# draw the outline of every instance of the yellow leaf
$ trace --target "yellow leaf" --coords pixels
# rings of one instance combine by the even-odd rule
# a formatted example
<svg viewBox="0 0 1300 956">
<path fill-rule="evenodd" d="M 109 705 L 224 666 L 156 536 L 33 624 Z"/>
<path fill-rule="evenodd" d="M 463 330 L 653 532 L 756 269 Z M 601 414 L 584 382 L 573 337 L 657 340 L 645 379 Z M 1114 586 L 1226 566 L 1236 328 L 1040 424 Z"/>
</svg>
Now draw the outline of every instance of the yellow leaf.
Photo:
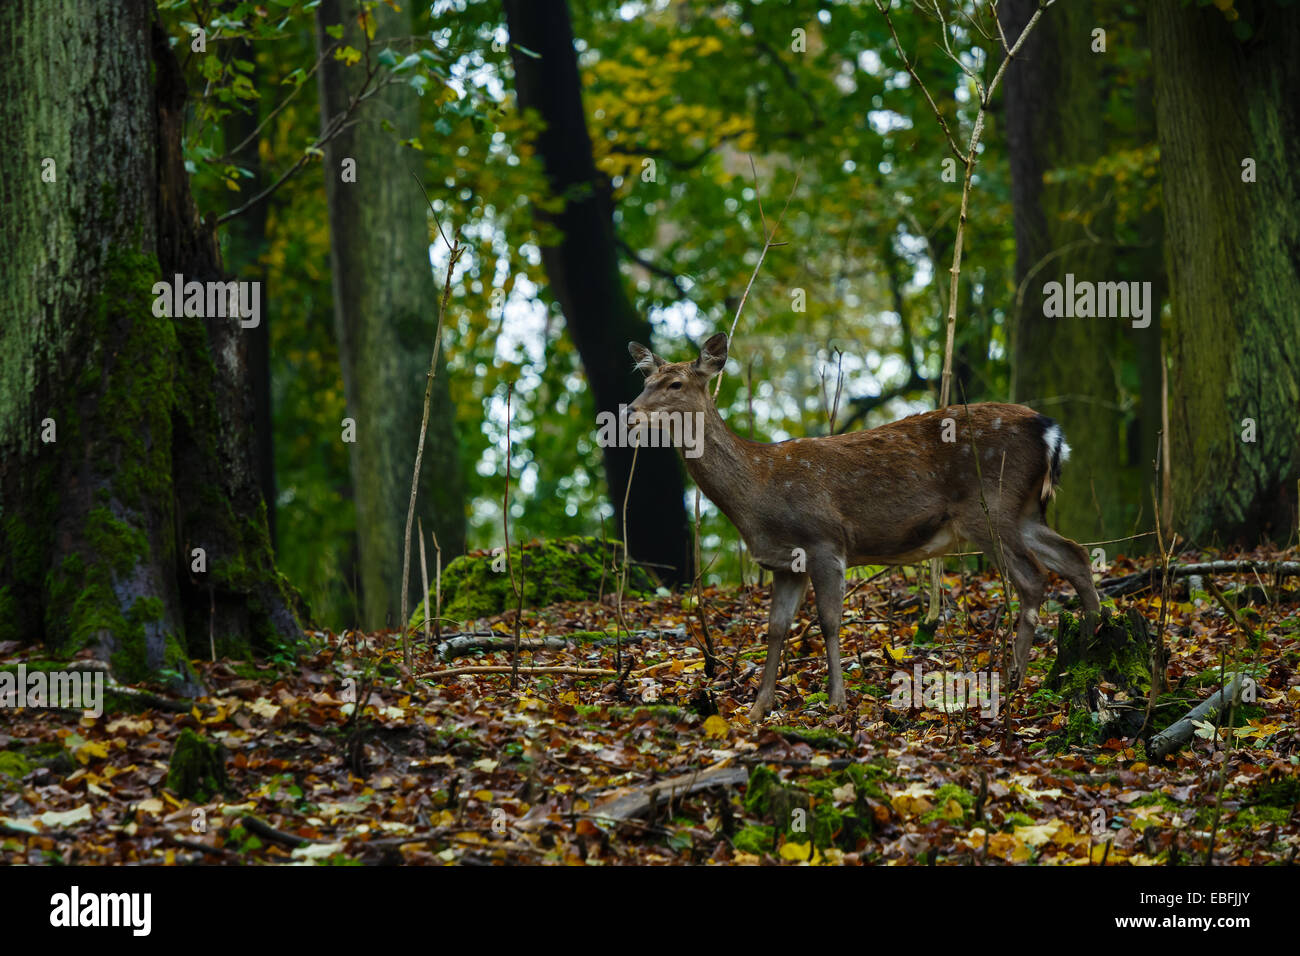
<svg viewBox="0 0 1300 956">
<path fill-rule="evenodd" d="M 703 728 L 705 736 L 711 738 L 719 739 L 727 737 L 730 732 L 730 727 L 726 719 L 716 714 L 707 718 L 703 724 Z"/>
<path fill-rule="evenodd" d="M 90 805 L 85 804 L 72 810 L 62 812 L 48 811 L 35 818 L 44 827 L 55 829 L 66 827 L 76 823 L 90 821 L 92 817 Z"/>
<path fill-rule="evenodd" d="M 808 862 L 813 865 L 820 862 L 821 858 L 811 841 L 805 844 L 786 842 L 780 849 L 779 854 L 782 859 L 801 862 Z"/>
<path fill-rule="evenodd" d="M 1014 831 L 1015 837 L 1031 847 L 1039 846 L 1050 841 L 1061 826 L 1060 820 L 1053 820 L 1041 825 L 1016 827 Z"/>
<path fill-rule="evenodd" d="M 93 758 L 103 759 L 108 757 L 108 752 L 106 747 L 103 743 L 92 741 L 88 741 L 76 747 L 74 751 L 74 755 L 81 764 L 87 764 Z"/>
<path fill-rule="evenodd" d="M 148 734 L 153 728 L 153 722 L 148 719 L 137 719 L 127 716 L 123 716 L 115 719 L 108 724 L 107 729 L 110 733 L 118 734 L 124 732 L 139 735 Z"/>
</svg>

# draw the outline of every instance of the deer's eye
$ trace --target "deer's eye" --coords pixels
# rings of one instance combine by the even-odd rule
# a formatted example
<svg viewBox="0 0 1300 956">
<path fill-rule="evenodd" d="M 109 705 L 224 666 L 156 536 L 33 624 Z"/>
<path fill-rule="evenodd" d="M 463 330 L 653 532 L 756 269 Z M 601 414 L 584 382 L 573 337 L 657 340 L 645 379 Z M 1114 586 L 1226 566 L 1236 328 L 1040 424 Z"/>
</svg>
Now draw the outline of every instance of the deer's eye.
<svg viewBox="0 0 1300 956">
<path fill-rule="evenodd" d="M 673 381 L 668 386 L 670 390 L 676 390 L 682 388 L 682 383 L 679 381 Z"/>
</svg>

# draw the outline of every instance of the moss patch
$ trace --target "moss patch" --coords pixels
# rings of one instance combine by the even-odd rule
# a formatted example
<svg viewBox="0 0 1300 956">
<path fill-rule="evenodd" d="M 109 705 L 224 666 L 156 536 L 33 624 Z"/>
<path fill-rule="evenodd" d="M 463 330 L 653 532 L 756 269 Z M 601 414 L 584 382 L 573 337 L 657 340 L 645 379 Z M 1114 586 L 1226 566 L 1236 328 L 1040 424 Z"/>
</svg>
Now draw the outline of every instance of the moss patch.
<svg viewBox="0 0 1300 956">
<path fill-rule="evenodd" d="M 595 600 L 601 592 L 608 595 L 616 592 L 623 558 L 621 543 L 590 537 L 571 537 L 512 546 L 508 565 L 505 553 L 481 552 L 457 558 L 444 569 L 442 577 L 442 614 L 444 618 L 461 621 L 493 616 L 515 607 L 517 601 L 509 567 L 513 565 L 515 582 L 522 576 L 524 581 L 524 606 L 541 607 L 568 601 Z M 655 589 L 655 580 L 643 569 L 633 564 L 629 569 L 624 595 L 638 598 Z M 410 627 L 420 627 L 426 616 L 425 603 L 421 602 L 410 618 Z"/>
<path fill-rule="evenodd" d="M 890 777 L 889 771 L 871 764 L 854 764 L 841 771 L 806 780 L 798 784 L 782 782 L 775 772 L 761 764 L 752 769 L 743 804 L 750 815 L 770 822 L 747 828 L 737 835 L 736 849 L 745 849 L 740 842 L 741 835 L 754 830 L 748 840 L 761 848 L 745 852 L 766 852 L 771 850 L 774 837 L 779 834 L 788 842 L 803 843 L 811 842 L 819 849 L 835 847 L 849 851 L 858 850 L 859 843 L 871 835 L 875 817 L 870 801 L 885 798 L 878 781 Z M 835 794 L 849 783 L 853 785 L 853 803 L 839 806 Z"/>
<path fill-rule="evenodd" d="M 0 751 L 0 779 L 0 790 L 15 787 L 18 781 L 33 770 L 33 764 L 21 754 L 13 751 Z"/>
<path fill-rule="evenodd" d="M 203 802 L 227 789 L 228 783 L 225 768 L 225 750 L 218 742 L 206 740 L 187 727 L 177 739 L 172 755 L 167 776 L 167 788 L 180 797 Z"/>
</svg>

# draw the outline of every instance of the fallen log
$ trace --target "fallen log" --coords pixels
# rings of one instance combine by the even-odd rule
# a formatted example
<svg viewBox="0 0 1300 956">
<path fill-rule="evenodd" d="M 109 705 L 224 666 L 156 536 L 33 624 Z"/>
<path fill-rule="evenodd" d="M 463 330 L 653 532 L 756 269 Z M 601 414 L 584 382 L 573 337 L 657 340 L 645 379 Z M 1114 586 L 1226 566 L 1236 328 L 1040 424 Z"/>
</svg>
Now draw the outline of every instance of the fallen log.
<svg viewBox="0 0 1300 956">
<path fill-rule="evenodd" d="M 646 814 L 653 805 L 682 798 L 698 791 L 720 786 L 734 786 L 748 781 L 749 773 L 743 766 L 729 766 L 712 768 L 676 776 L 626 792 L 608 795 L 604 802 L 592 809 L 589 815 L 595 818 L 617 822 L 622 822 L 638 818 Z"/>
<path fill-rule="evenodd" d="M 479 651 L 489 652 L 515 649 L 513 638 L 489 632 L 477 632 L 450 636 L 436 646 L 437 653 L 444 661 Z M 659 630 L 651 629 L 633 632 L 620 638 L 623 644 L 638 645 L 647 639 L 686 639 L 685 628 Z M 575 641 L 570 637 L 555 635 L 520 640 L 519 645 L 520 650 L 562 650 Z M 595 647 L 610 646 L 620 642 L 618 637 L 610 636 L 590 641 L 582 641 L 580 646 Z"/>
<path fill-rule="evenodd" d="M 1300 576 L 1300 562 L 1290 561 L 1260 561 L 1244 560 L 1225 560 L 1172 566 L 1169 570 L 1170 577 L 1203 576 L 1213 574 L 1233 574 L 1251 571 L 1287 576 Z M 1098 590 L 1108 596 L 1120 596 L 1136 592 L 1146 586 L 1156 588 L 1160 573 L 1158 566 L 1153 568 L 1113 578 L 1104 579 L 1098 583 Z"/>
<path fill-rule="evenodd" d="M 517 667 L 518 673 L 522 675 L 539 674 L 561 674 L 591 677 L 617 677 L 619 672 L 612 669 L 562 666 Z M 417 679 L 424 680 L 437 679 L 468 674 L 509 674 L 517 670 L 510 665 L 470 665 L 428 672 L 419 675 Z"/>
<path fill-rule="evenodd" d="M 1239 698 L 1243 683 L 1241 674 L 1233 674 L 1227 686 L 1221 689 L 1199 704 L 1180 719 L 1159 733 L 1152 736 L 1147 744 L 1147 752 L 1151 758 L 1160 759 L 1184 746 L 1191 738 L 1195 730 L 1195 722 L 1204 720 L 1218 713 L 1235 698 Z"/>
</svg>

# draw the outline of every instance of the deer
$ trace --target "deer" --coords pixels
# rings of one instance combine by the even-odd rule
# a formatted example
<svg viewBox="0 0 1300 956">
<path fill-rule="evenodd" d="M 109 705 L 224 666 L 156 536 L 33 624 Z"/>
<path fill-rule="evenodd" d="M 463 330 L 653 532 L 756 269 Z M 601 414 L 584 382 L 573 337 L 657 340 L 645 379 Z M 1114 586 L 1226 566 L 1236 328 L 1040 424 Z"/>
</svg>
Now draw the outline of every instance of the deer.
<svg viewBox="0 0 1300 956">
<path fill-rule="evenodd" d="M 966 542 L 989 557 L 1013 585 L 1021 602 L 1008 681 L 1018 687 L 1027 668 L 1049 570 L 1068 580 L 1088 614 L 1097 615 L 1100 603 L 1084 548 L 1048 527 L 1045 511 L 1059 484 L 1061 466 L 1071 451 L 1059 424 L 1024 405 L 992 402 L 948 406 L 866 430 L 766 443 L 740 438 L 726 426 L 708 390 L 709 381 L 723 370 L 729 353 L 726 333 L 707 338 L 694 361 L 670 363 L 639 343 L 629 342 L 628 349 L 645 382 L 642 393 L 626 408 L 628 422 L 660 427 L 676 412 L 703 422 L 703 437 L 695 456 L 683 455 L 690 478 L 737 529 L 755 562 L 773 574 L 763 681 L 748 717 L 757 723 L 774 708 L 781 651 L 811 582 L 828 665 L 827 698 L 833 711 L 846 708 L 838 640 L 848 567 L 909 564 L 951 553 Z"/>
</svg>

